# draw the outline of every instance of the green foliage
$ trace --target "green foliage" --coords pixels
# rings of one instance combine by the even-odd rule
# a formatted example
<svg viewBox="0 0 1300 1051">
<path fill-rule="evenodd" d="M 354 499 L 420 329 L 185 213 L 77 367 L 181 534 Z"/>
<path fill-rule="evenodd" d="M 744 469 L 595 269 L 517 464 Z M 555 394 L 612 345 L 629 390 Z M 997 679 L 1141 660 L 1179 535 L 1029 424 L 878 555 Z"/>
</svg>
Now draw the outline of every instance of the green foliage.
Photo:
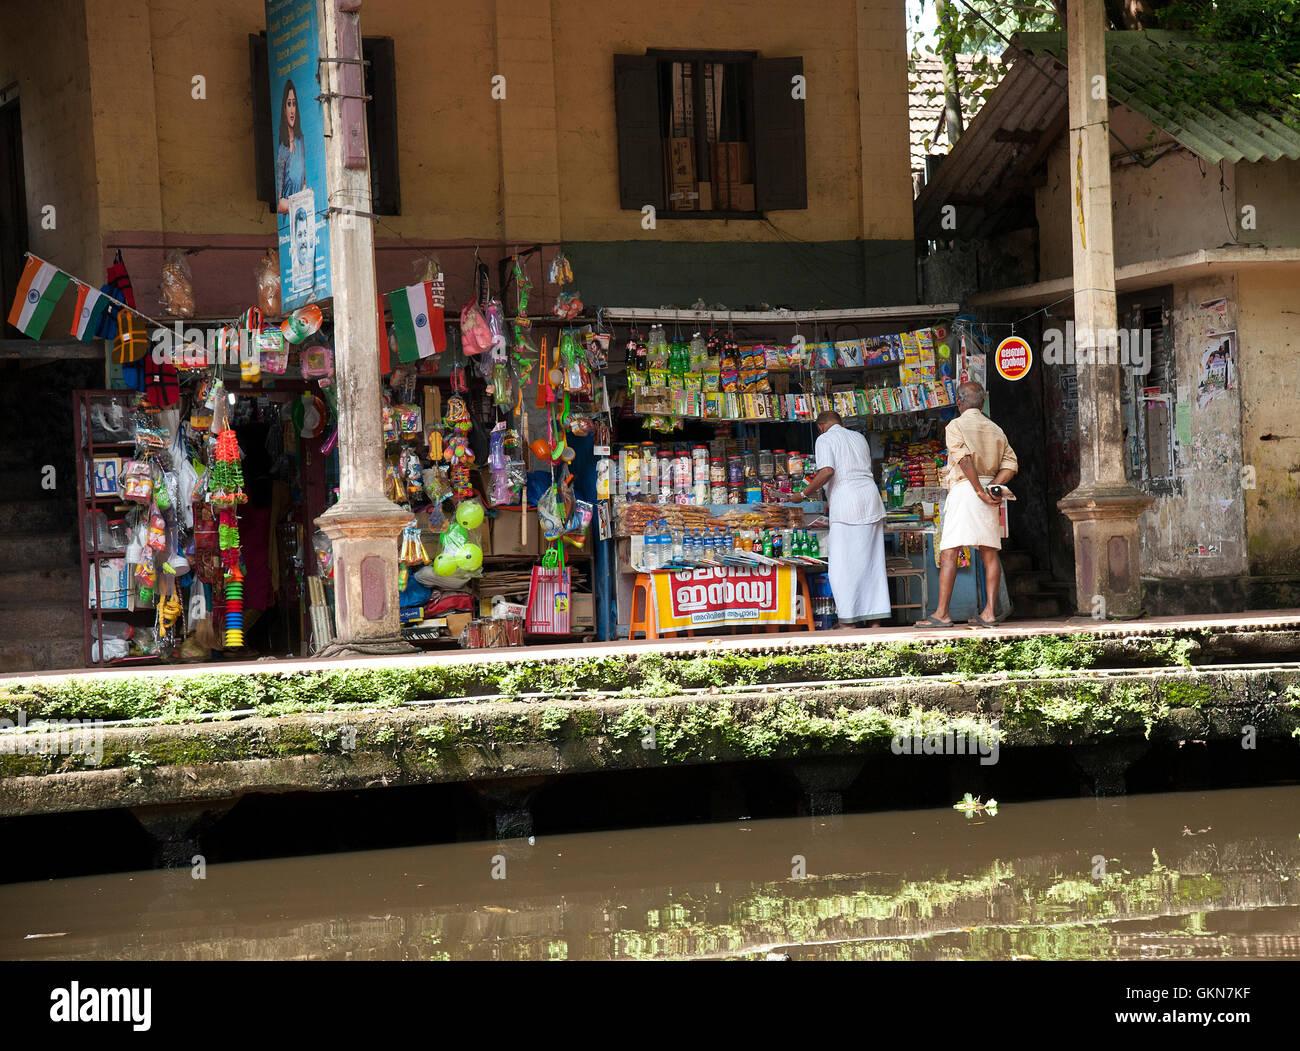
<svg viewBox="0 0 1300 1051">
<path fill-rule="evenodd" d="M 1211 106 L 1218 110 L 1234 106 L 1250 113 L 1269 112 L 1293 127 L 1300 127 L 1300 0 L 1217 0 L 1213 3 L 1183 1 L 1167 7 L 1158 14 L 1164 28 L 1191 30 L 1205 46 L 1206 62 L 1198 65 L 1204 75 L 1188 78 L 1174 88 L 1174 99 L 1190 104 Z"/>
</svg>

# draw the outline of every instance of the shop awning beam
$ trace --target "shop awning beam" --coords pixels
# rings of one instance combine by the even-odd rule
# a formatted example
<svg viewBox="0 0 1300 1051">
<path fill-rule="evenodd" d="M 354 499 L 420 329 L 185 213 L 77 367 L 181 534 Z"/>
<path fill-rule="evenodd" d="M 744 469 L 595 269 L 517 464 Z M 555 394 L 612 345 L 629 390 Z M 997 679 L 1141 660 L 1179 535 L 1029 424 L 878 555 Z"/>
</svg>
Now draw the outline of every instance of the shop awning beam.
<svg viewBox="0 0 1300 1051">
<path fill-rule="evenodd" d="M 956 303 L 816 310 L 735 311 L 658 308 L 612 307 L 601 308 L 600 317 L 607 321 L 695 321 L 721 323 L 826 323 L 859 321 L 884 323 L 955 315 L 960 307 Z"/>
<path fill-rule="evenodd" d="M 103 341 L 84 342 L 76 339 L 42 340 L 20 339 L 0 339 L 0 359 L 9 360 L 46 360 L 91 359 L 102 360 L 105 354 Z"/>
</svg>

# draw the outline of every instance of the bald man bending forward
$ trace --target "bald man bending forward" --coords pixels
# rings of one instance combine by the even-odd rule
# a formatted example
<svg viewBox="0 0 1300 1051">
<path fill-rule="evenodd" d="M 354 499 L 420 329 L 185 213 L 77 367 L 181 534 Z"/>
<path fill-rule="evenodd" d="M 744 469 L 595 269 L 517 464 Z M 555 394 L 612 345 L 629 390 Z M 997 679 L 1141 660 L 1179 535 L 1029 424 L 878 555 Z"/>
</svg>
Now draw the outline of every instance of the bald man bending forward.
<svg viewBox="0 0 1300 1051">
<path fill-rule="evenodd" d="M 803 494 L 809 500 L 824 487 L 829 503 L 829 580 L 840 623 L 850 627 L 866 625 L 876 627 L 891 614 L 884 546 L 884 508 L 872 471 L 870 449 L 863 435 L 845 428 L 837 413 L 825 412 L 816 420 L 820 434 L 814 447 L 818 469 Z"/>
</svg>

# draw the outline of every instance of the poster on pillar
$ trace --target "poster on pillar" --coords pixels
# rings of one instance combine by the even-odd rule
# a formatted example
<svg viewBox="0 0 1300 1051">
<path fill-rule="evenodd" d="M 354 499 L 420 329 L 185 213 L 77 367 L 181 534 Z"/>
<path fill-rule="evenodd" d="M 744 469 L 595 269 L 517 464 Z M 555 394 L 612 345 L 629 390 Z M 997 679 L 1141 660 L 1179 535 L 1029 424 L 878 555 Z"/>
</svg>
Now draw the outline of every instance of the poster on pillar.
<svg viewBox="0 0 1300 1051">
<path fill-rule="evenodd" d="M 659 631 L 679 631 L 697 627 L 736 625 L 770 625 L 795 623 L 798 580 L 795 569 L 783 566 L 765 566 L 754 568 L 705 568 L 653 573 L 654 605 Z"/>
<path fill-rule="evenodd" d="M 282 309 L 285 315 L 303 306 L 332 297 L 331 285 L 324 124 L 318 76 L 320 45 L 317 0 L 266 0 L 268 67 L 274 149 L 275 177 Z"/>
</svg>

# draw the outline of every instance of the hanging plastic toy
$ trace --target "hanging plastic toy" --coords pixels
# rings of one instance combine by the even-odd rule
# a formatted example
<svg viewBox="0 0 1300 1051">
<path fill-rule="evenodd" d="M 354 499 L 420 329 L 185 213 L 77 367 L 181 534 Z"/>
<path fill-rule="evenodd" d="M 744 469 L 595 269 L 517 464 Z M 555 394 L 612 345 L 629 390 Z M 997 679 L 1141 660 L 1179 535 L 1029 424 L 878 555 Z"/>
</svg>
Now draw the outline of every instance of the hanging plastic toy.
<svg viewBox="0 0 1300 1051">
<path fill-rule="evenodd" d="M 244 382 L 253 383 L 260 381 L 260 352 L 258 339 L 264 328 L 262 311 L 257 307 L 251 307 L 240 317 L 240 356 L 241 378 Z"/>
<path fill-rule="evenodd" d="M 574 278 L 571 266 L 564 253 L 560 250 L 553 259 L 549 269 L 548 278 L 550 283 L 563 286 L 572 282 Z"/>
<path fill-rule="evenodd" d="M 422 543 L 420 525 L 416 522 L 412 522 L 403 529 L 399 559 L 406 567 L 422 565 L 428 562 L 428 556 Z"/>
<path fill-rule="evenodd" d="M 229 649 L 241 648 L 244 644 L 243 631 L 243 575 L 236 566 L 227 573 L 225 588 L 225 646 Z"/>
</svg>

